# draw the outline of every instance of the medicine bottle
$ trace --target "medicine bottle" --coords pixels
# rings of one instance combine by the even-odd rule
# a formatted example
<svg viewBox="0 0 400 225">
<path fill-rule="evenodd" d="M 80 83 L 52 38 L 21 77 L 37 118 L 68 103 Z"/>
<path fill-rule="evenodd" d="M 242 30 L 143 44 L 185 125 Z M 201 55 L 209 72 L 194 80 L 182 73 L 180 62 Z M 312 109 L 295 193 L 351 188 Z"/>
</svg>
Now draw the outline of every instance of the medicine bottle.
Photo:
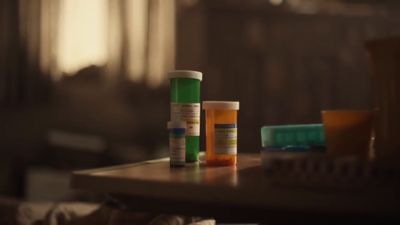
<svg viewBox="0 0 400 225">
<path fill-rule="evenodd" d="M 197 71 L 181 70 L 178 70 L 167 73 L 170 80 L 171 113 L 171 121 L 184 121 L 187 123 L 186 136 L 186 162 L 194 162 L 198 161 L 200 126 L 200 83 L 202 79 L 202 73 Z"/>
<path fill-rule="evenodd" d="M 237 159 L 237 112 L 239 109 L 239 102 L 235 101 L 203 101 L 203 109 L 205 110 L 206 122 L 206 164 L 209 166 L 223 166 L 236 165 Z"/>
<path fill-rule="evenodd" d="M 169 144 L 170 166 L 172 167 L 182 167 L 185 165 L 186 151 L 186 122 L 182 121 L 169 121 L 167 125 L 168 126 L 169 136 Z"/>
</svg>

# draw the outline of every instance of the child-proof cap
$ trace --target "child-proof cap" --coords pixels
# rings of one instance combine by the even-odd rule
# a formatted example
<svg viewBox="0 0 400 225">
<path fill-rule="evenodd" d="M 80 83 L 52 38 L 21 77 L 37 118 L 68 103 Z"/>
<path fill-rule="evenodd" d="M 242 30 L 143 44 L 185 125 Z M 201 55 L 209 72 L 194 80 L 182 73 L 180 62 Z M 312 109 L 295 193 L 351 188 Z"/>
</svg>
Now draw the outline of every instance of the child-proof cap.
<svg viewBox="0 0 400 225">
<path fill-rule="evenodd" d="M 177 121 L 169 121 L 167 124 L 168 129 L 178 128 L 182 128 L 186 129 L 186 121 L 183 121 L 179 120 Z"/>
<path fill-rule="evenodd" d="M 168 73 L 168 77 L 169 79 L 174 78 L 185 78 L 196 79 L 201 81 L 202 79 L 202 73 L 198 71 L 186 70 L 176 70 Z"/>
<path fill-rule="evenodd" d="M 207 109 L 232 110 L 239 110 L 239 102 L 237 101 L 203 101 L 203 106 L 202 104 L 203 109 Z"/>
</svg>

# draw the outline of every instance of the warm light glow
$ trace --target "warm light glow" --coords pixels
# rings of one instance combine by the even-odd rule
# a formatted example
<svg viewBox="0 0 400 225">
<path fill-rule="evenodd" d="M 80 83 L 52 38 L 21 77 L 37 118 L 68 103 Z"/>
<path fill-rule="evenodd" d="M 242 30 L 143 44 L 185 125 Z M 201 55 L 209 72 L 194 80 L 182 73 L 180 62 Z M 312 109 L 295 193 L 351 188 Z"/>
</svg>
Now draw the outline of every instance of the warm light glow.
<svg viewBox="0 0 400 225">
<path fill-rule="evenodd" d="M 271 4 L 275 5 L 279 5 L 283 3 L 283 0 L 269 0 Z"/>
<path fill-rule="evenodd" d="M 63 0 L 60 2 L 61 6 L 58 41 L 58 65 L 60 70 L 69 74 L 73 74 L 80 69 L 90 65 L 102 65 L 106 63 L 107 59 L 107 9 L 108 7 L 107 0 Z"/>
<path fill-rule="evenodd" d="M 129 34 L 130 39 L 131 43 L 129 54 L 129 77 L 134 81 L 139 81 L 143 76 L 145 72 L 146 58 L 146 50 L 147 46 L 146 44 L 148 36 L 147 37 L 148 19 L 148 0 L 136 0 L 132 1 L 128 1 L 127 3 L 129 11 L 128 16 L 128 26 L 131 28 Z"/>
<path fill-rule="evenodd" d="M 149 31 L 152 35 L 149 37 L 148 66 L 148 70 L 147 83 L 151 86 L 155 87 L 159 85 L 166 80 L 165 72 L 173 69 L 173 65 L 175 65 L 175 56 L 174 52 L 175 46 L 175 0 L 158 0 L 158 7 L 154 13 L 154 17 L 149 23 Z"/>
<path fill-rule="evenodd" d="M 92 65 L 103 65 L 107 63 L 106 70 L 110 77 L 115 76 L 126 78 L 136 82 L 143 82 L 155 88 L 166 81 L 165 72 L 174 69 L 175 61 L 175 0 L 138 0 L 120 1 L 98 0 L 60 0 L 60 19 L 58 28 L 57 39 L 56 63 L 58 71 L 72 75 L 80 69 Z M 58 78 L 62 74 L 58 73 Z"/>
</svg>

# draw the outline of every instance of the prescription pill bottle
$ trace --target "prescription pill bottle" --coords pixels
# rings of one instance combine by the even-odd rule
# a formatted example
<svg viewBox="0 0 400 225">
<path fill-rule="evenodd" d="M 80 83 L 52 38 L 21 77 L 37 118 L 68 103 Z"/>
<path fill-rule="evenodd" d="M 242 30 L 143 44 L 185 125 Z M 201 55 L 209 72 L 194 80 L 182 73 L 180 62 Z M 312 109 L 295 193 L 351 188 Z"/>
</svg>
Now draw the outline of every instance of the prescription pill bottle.
<svg viewBox="0 0 400 225">
<path fill-rule="evenodd" d="M 186 151 L 186 122 L 182 121 L 169 121 L 167 125 L 169 133 L 169 144 L 170 166 L 172 167 L 182 167 L 185 165 Z"/>
<path fill-rule="evenodd" d="M 206 164 L 209 166 L 223 166 L 236 165 L 237 159 L 237 112 L 239 109 L 239 102 L 235 101 L 203 101 L 203 109 L 205 110 L 206 120 Z"/>
<path fill-rule="evenodd" d="M 200 83 L 202 79 L 202 73 L 197 71 L 183 70 L 178 70 L 167 73 L 170 80 L 171 113 L 171 121 L 184 121 L 187 123 L 186 136 L 186 162 L 194 162 L 198 161 L 200 126 Z"/>
</svg>

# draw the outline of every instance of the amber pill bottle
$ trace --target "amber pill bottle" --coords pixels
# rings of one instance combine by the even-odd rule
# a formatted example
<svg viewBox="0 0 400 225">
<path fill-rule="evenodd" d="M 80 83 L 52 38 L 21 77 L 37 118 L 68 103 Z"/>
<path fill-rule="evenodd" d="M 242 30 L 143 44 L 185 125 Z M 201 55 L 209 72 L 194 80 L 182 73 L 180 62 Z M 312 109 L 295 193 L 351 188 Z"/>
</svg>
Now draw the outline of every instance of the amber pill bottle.
<svg viewBox="0 0 400 225">
<path fill-rule="evenodd" d="M 239 109 L 239 102 L 235 101 L 204 101 L 202 106 L 205 111 L 206 129 L 206 162 L 207 166 L 231 166 L 236 165 L 237 159 L 237 113 Z"/>
</svg>

